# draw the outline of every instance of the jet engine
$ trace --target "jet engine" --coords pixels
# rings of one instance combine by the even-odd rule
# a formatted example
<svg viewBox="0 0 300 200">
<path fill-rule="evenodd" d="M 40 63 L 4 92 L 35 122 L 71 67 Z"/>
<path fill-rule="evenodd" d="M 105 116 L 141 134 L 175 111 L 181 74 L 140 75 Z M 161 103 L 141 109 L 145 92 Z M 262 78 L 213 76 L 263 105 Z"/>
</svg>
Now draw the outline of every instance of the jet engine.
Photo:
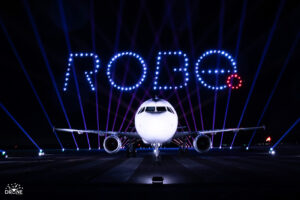
<svg viewBox="0 0 300 200">
<path fill-rule="evenodd" d="M 119 137 L 115 136 L 109 136 L 107 137 L 106 137 L 103 143 L 104 148 L 107 153 L 111 154 L 116 153 L 120 150 L 121 146 L 121 139 L 120 141 Z"/>
<path fill-rule="evenodd" d="M 196 151 L 199 153 L 207 152 L 211 147 L 211 141 L 210 137 L 209 137 L 205 135 L 199 135 L 194 139 L 193 144 L 193 145 Z"/>
</svg>

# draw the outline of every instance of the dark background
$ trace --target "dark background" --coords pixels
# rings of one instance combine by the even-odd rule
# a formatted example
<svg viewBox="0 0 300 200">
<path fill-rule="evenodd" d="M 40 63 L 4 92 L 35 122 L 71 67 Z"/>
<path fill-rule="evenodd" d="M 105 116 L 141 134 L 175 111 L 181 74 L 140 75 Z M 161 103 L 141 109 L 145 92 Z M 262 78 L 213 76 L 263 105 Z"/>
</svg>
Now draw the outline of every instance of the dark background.
<svg viewBox="0 0 300 200">
<path fill-rule="evenodd" d="M 181 50 L 188 54 L 190 79 L 187 89 L 163 91 L 158 95 L 163 98 L 170 97 L 169 101 L 173 104 L 179 116 L 180 126 L 188 126 L 182 112 L 185 112 L 190 129 L 202 129 L 198 102 L 197 89 L 201 99 L 204 129 L 211 129 L 213 125 L 214 91 L 208 89 L 195 81 L 194 64 L 197 58 L 208 49 L 223 49 L 237 57 L 238 72 L 244 82 L 243 87 L 236 91 L 232 91 L 226 123 L 226 127 L 236 127 L 238 123 L 259 64 L 281 1 L 118 1 L 62 1 L 68 31 L 67 34 L 72 52 L 95 52 L 99 55 L 101 63 L 100 70 L 97 76 L 98 82 L 99 121 L 101 130 L 111 130 L 116 115 L 114 131 L 119 129 L 134 92 L 122 92 L 111 87 L 106 75 L 106 66 L 112 56 L 119 51 L 133 51 L 141 55 L 147 63 L 148 71 L 146 80 L 138 89 L 122 130 L 127 127 L 141 101 L 153 96 L 152 84 L 154 76 L 156 57 L 159 50 Z M 65 35 L 58 1 L 9 1 L 0 5 L 1 20 L 8 32 L 54 126 L 59 127 L 68 127 L 48 72 L 25 6 L 29 6 L 58 88 L 64 103 L 72 128 L 84 129 L 79 103 L 73 76 L 69 84 L 69 88 L 66 94 L 62 91 L 69 52 Z M 0 33 L 1 54 L 0 77 L 0 100 L 7 109 L 42 148 L 59 148 L 59 145 L 43 113 L 2 29 Z M 300 19 L 300 1 L 285 1 L 272 39 L 264 60 L 244 117 L 241 126 L 255 126 L 259 118 L 299 31 Z M 254 144 L 263 142 L 266 136 L 272 136 L 275 142 L 299 117 L 300 88 L 299 79 L 299 61 L 300 45 L 297 45 L 290 59 L 268 108 L 261 122 L 267 127 L 267 131 L 259 131 L 254 140 Z M 93 69 L 90 60 L 74 62 L 86 121 L 87 129 L 97 129 L 95 95 L 90 89 L 82 72 Z M 0 109 L 1 136 L 0 149 L 19 148 L 32 148 L 33 146 L 9 117 Z M 217 93 L 215 128 L 222 128 L 228 95 L 228 89 Z M 284 139 L 285 143 L 300 143 L 299 125 Z M 65 148 L 76 148 L 70 134 L 57 133 Z M 137 67 L 132 64 L 125 83 L 133 82 L 140 74 Z M 235 145 L 247 144 L 253 132 L 238 134 Z M 118 63 L 115 74 L 116 80 L 122 80 L 124 75 L 121 63 Z M 88 148 L 85 135 L 76 137 L 80 148 Z M 97 136 L 89 135 L 92 148 L 97 148 Z M 224 144 L 231 144 L 233 134 L 227 134 L 224 138 Z M 245 2 L 246 6 L 245 18 L 239 33 L 239 28 Z M 108 108 L 110 91 L 112 92 L 110 115 L 108 115 Z M 220 134 L 214 140 L 214 146 L 219 146 Z M 172 74 L 159 78 L 169 81 Z M 240 47 L 236 47 L 240 32 Z M 181 108 L 178 99 L 182 102 L 183 111 Z M 193 112 L 196 124 L 194 125 L 192 113 Z M 188 93 L 191 100 L 191 107 L 188 98 Z M 106 126 L 108 116 L 110 124 Z M 124 61 L 124 66 L 131 62 Z M 119 98 L 120 104 L 117 112 Z"/>
</svg>

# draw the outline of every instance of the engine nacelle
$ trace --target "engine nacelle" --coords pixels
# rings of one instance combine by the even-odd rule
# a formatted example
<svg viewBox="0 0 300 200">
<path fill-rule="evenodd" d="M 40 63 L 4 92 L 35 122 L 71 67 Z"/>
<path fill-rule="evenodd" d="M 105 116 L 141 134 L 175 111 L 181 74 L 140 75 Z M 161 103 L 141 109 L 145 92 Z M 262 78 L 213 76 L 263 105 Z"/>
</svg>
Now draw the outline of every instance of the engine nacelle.
<svg viewBox="0 0 300 200">
<path fill-rule="evenodd" d="M 206 151 L 210 150 L 211 146 L 211 141 L 210 137 L 209 137 L 205 135 L 199 135 L 194 139 L 193 144 L 193 145 L 196 151 L 199 153 L 208 152 Z"/>
<path fill-rule="evenodd" d="M 121 146 L 121 139 L 120 141 L 119 137 L 115 136 L 109 136 L 107 137 L 106 137 L 103 143 L 104 148 L 107 153 L 111 154 L 116 153 L 120 150 Z"/>
</svg>

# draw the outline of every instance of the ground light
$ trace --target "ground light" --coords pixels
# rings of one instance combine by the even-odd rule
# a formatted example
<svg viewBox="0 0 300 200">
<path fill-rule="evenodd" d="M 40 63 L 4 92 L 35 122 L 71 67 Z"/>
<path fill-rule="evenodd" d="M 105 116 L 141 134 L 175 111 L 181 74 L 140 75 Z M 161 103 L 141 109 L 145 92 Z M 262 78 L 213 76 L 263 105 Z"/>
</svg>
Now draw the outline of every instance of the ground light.
<svg viewBox="0 0 300 200">
<path fill-rule="evenodd" d="M 272 148 L 270 148 L 269 153 L 269 154 L 274 155 L 276 154 L 275 150 Z"/>
<path fill-rule="evenodd" d="M 40 149 L 38 155 L 40 156 L 44 156 L 45 155 L 42 149 Z"/>
<path fill-rule="evenodd" d="M 155 185 L 162 185 L 164 180 L 164 178 L 160 176 L 153 176 L 152 179 L 152 184 Z"/>
<path fill-rule="evenodd" d="M 0 155 L 0 158 L 8 158 L 8 156 L 5 151 L 2 151 Z M 0 149 L 0 151 L 1 151 L 1 150 Z"/>
<path fill-rule="evenodd" d="M 0 153 L 0 158 L 8 158 L 8 156 L 5 151 L 2 151 L 2 153 L 0 149 L 0 151 L 1 155 Z"/>
</svg>

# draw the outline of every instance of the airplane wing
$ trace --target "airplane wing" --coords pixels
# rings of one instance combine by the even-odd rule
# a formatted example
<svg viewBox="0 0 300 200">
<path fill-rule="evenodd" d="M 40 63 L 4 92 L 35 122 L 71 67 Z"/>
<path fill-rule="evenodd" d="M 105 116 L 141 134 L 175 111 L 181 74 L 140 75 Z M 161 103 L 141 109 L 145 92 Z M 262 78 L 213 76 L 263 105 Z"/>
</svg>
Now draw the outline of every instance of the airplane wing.
<svg viewBox="0 0 300 200">
<path fill-rule="evenodd" d="M 245 131 L 261 129 L 265 129 L 265 126 L 262 126 L 258 127 L 253 127 L 241 128 L 237 128 L 219 129 L 213 130 L 195 131 L 182 131 L 176 132 L 173 138 L 174 139 L 186 136 L 193 135 L 205 135 L 210 134 L 214 135 L 221 132 L 236 132 L 234 133 L 241 131 Z"/>
<path fill-rule="evenodd" d="M 138 132 L 122 132 L 112 131 L 90 130 L 73 129 L 63 128 L 53 128 L 54 130 L 62 132 L 76 133 L 81 134 L 85 133 L 92 134 L 96 134 L 102 136 L 109 135 L 124 136 L 134 138 L 140 138 L 140 136 L 136 133 Z"/>
</svg>

